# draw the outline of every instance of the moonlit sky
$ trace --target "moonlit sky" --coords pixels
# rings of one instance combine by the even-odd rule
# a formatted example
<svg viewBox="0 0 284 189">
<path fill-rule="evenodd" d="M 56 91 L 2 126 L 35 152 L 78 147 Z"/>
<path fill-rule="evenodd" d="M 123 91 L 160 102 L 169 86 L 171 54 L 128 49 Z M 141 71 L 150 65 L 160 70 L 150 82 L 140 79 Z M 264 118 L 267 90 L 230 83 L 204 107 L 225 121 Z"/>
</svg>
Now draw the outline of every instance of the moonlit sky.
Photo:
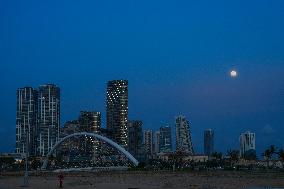
<svg viewBox="0 0 284 189">
<path fill-rule="evenodd" d="M 157 130 L 161 126 L 167 124 L 174 125 L 174 117 L 179 114 L 185 115 L 190 121 L 195 152 L 203 152 L 203 130 L 207 128 L 215 129 L 215 150 L 225 152 L 229 149 L 239 149 L 238 137 L 240 133 L 249 130 L 256 133 L 257 153 L 261 154 L 268 145 L 274 144 L 279 147 L 284 147 L 284 0 L 220 1 L 183 1 L 155 0 L 117 1 L 113 0 L 95 1 L 50 0 L 46 1 L 1 0 L 0 5 L 0 73 L 1 88 L 0 97 L 0 152 L 13 151 L 15 144 L 16 88 L 27 86 L 37 87 L 41 84 L 56 83 L 61 89 L 61 123 L 78 118 L 80 110 L 94 110 L 101 111 L 103 115 L 103 128 L 105 125 L 106 81 L 116 79 L 129 79 L 129 119 L 138 119 L 143 121 L 145 129 Z M 238 72 L 238 77 L 232 78 L 229 73 L 235 68 Z"/>
</svg>

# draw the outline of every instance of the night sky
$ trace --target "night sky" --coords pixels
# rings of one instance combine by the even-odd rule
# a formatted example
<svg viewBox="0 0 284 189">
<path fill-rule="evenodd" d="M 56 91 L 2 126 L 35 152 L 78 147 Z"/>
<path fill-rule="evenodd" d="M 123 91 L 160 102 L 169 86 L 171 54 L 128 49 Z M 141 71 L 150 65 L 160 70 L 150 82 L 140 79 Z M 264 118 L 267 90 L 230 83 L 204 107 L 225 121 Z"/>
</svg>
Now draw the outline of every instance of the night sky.
<svg viewBox="0 0 284 189">
<path fill-rule="evenodd" d="M 238 137 L 240 133 L 249 130 L 256 133 L 257 153 L 261 154 L 265 148 L 272 144 L 284 148 L 284 1 L 280 0 L 223 1 L 135 0 L 121 1 L 113 0 L 93 1 L 51 0 L 46 1 L 0 0 L 0 79 L 1 83 L 0 102 L 0 152 L 13 151 L 15 143 L 16 101 L 16 88 L 28 86 L 37 87 L 41 84 L 56 83 L 61 89 L 61 123 L 78 118 L 80 110 L 94 110 L 101 111 L 103 115 L 103 127 L 105 127 L 106 84 L 108 80 L 121 79 L 129 79 L 129 120 L 136 119 L 143 121 L 145 129 L 157 130 L 160 126 L 168 124 L 174 127 L 174 117 L 179 114 L 185 115 L 190 121 L 195 152 L 203 152 L 203 130 L 207 128 L 215 129 L 215 150 L 226 152 L 228 148 L 239 149 Z M 238 77 L 232 79 L 228 73 L 233 69 L 238 70 Z"/>
</svg>

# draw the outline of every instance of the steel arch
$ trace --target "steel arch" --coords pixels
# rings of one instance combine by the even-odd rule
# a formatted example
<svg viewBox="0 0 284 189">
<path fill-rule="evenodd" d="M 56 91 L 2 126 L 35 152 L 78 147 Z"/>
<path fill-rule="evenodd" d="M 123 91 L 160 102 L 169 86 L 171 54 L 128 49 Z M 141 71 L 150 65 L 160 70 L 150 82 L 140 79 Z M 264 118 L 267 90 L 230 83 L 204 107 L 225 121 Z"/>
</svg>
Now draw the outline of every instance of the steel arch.
<svg viewBox="0 0 284 189">
<path fill-rule="evenodd" d="M 59 145 L 68 139 L 77 136 L 89 136 L 94 137 L 98 139 L 102 140 L 109 144 L 118 150 L 122 153 L 136 166 L 138 166 L 139 162 L 127 151 L 122 147 L 113 141 L 106 137 L 93 133 L 83 132 L 79 132 L 81 133 L 75 133 L 67 136 L 63 138 L 53 146 L 53 147 L 49 152 L 46 157 L 41 168 L 43 170 L 45 170 L 47 166 L 48 162 L 48 160 L 50 156 Z"/>
</svg>

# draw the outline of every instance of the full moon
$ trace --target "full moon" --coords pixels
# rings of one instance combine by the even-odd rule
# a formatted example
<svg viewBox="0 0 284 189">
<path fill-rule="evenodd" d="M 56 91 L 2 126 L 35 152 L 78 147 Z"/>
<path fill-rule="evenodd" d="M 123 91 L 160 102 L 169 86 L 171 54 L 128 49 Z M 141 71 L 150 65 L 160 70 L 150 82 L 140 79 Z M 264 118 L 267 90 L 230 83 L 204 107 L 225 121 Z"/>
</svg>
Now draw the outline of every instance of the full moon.
<svg viewBox="0 0 284 189">
<path fill-rule="evenodd" d="M 230 72 L 230 76 L 233 77 L 237 77 L 237 71 L 233 70 Z"/>
</svg>

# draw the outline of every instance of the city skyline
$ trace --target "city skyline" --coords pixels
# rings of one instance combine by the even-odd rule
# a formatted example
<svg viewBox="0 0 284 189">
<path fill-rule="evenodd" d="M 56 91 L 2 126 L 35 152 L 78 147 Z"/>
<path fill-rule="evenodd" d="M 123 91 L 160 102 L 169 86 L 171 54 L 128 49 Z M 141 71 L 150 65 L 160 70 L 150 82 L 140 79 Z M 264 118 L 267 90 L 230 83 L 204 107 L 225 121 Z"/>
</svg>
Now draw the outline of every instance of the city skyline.
<svg viewBox="0 0 284 189">
<path fill-rule="evenodd" d="M 174 116 L 182 114 L 190 120 L 194 149 L 197 153 L 203 151 L 203 131 L 207 128 L 212 128 L 215 133 L 215 150 L 225 152 L 229 149 L 239 149 L 238 136 L 248 129 L 263 140 L 256 140 L 257 154 L 261 154 L 269 145 L 274 144 L 280 148 L 284 147 L 284 137 L 282 131 L 284 127 L 284 94 L 284 56 L 284 23 L 283 1 L 268 2 L 263 0 L 246 2 L 212 1 L 193 2 L 189 1 L 173 2 L 167 1 L 119 2 L 110 0 L 109 2 L 87 1 L 82 2 L 52 1 L 41 1 L 23 2 L 17 1 L 0 1 L 0 63 L 0 79 L 2 83 L 0 101 L 2 108 L 0 114 L 0 152 L 12 151 L 15 147 L 16 89 L 27 85 L 35 87 L 45 83 L 53 83 L 61 87 L 61 124 L 76 117 L 81 110 L 94 110 L 102 112 L 102 127 L 106 125 L 105 88 L 106 82 L 115 79 L 125 79 L 129 81 L 129 119 L 142 120 L 145 129 L 157 130 L 164 125 L 174 125 Z"/>
<path fill-rule="evenodd" d="M 177 136 L 172 129 L 176 130 L 175 129 L 177 121 L 176 119 L 180 117 L 185 117 L 183 116 L 175 116 L 173 120 L 175 119 L 175 120 L 172 124 L 168 124 L 171 129 L 171 140 L 177 139 Z M 50 86 L 51 88 L 53 87 L 57 87 L 56 85 L 52 84 L 47 84 L 43 85 L 40 85 L 39 89 L 41 88 Z M 38 95 L 36 90 L 34 88 L 30 87 L 22 87 L 24 88 L 19 88 L 18 91 L 26 89 L 32 89 L 36 92 L 36 96 Z M 177 150 L 175 145 L 177 145 L 177 143 L 172 143 L 172 151 L 173 151 Z M 66 120 L 66 122 L 61 122 L 61 127 L 62 129 L 64 124 L 70 122 L 68 121 L 72 121 L 72 119 L 70 120 Z M 109 84 L 109 83 L 119 81 L 127 81 L 125 80 L 114 80 L 106 82 Z M 161 126 L 156 130 L 152 131 L 154 132 L 152 133 L 159 132 L 159 128 L 160 129 L 163 127 Z M 96 111 L 92 110 L 92 112 L 98 113 L 101 118 L 101 113 Z M 204 147 L 203 148 L 200 152 L 199 150 L 198 153 L 203 153 Z M 84 111 L 80 110 L 80 113 L 88 112 L 89 111 Z M 143 128 L 144 131 L 147 131 L 147 128 Z M 127 92 L 128 90 L 128 80 L 127 82 Z M 234 148 L 236 149 L 241 151 L 242 150 L 238 148 Z M 258 154 L 256 155 L 258 155 L 263 152 L 258 152 L 257 150 Z M 101 125 L 101 119 L 99 122 L 99 125 Z M 39 103 L 41 98 L 39 96 Z M 109 87 L 107 84 L 107 90 Z M 106 126 L 106 124 L 104 128 L 108 128 Z M 190 131 L 189 134 L 191 134 Z M 154 144 L 154 139 L 153 141 Z M 242 132 L 244 132 L 243 130 Z M 154 138 L 154 136 L 152 137 Z M 39 109 L 40 111 L 40 108 Z M 203 144 L 204 146 L 204 143 Z"/>
</svg>

